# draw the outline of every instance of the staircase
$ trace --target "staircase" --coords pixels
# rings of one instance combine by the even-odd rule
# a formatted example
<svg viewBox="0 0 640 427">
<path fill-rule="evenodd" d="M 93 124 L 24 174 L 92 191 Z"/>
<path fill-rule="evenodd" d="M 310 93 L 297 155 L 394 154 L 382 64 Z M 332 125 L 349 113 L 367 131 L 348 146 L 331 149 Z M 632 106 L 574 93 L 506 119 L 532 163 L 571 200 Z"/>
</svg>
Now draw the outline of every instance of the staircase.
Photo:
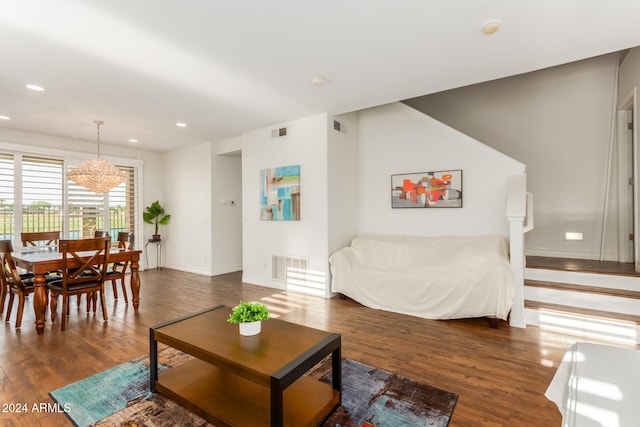
<svg viewBox="0 0 640 427">
<path fill-rule="evenodd" d="M 539 257 L 527 257 L 524 294 L 525 302 L 525 313 L 527 324 L 577 335 L 629 343 L 640 344 L 640 275 L 633 271 L 633 264 Z"/>
</svg>

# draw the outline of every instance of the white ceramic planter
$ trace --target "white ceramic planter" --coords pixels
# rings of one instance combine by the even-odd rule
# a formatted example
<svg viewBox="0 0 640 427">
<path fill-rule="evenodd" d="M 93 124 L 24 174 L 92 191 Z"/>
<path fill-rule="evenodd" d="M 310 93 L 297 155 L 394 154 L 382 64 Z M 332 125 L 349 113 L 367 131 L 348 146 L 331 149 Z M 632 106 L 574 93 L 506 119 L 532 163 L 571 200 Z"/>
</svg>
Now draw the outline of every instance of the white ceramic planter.
<svg viewBox="0 0 640 427">
<path fill-rule="evenodd" d="M 254 321 L 256 322 L 240 323 L 239 324 L 239 331 L 241 335 L 246 336 L 250 336 L 259 334 L 261 331 L 261 321 Z"/>
</svg>

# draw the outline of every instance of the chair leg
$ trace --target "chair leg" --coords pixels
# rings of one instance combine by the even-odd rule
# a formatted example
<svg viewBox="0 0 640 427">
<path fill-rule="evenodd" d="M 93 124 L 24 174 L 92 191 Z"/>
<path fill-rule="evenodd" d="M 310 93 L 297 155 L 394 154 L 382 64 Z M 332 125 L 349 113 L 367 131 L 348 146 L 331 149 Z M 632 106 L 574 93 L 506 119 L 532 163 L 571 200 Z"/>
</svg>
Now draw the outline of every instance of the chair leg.
<svg viewBox="0 0 640 427">
<path fill-rule="evenodd" d="M 61 318 L 61 331 L 65 331 L 66 330 L 68 315 L 69 296 L 63 294 L 62 298 L 63 304 Z"/>
<path fill-rule="evenodd" d="M 121 281 L 122 290 L 124 298 L 126 304 L 128 304 L 128 299 L 125 282 L 125 278 L 123 277 L 122 276 Z"/>
<path fill-rule="evenodd" d="M 114 296 L 114 299 L 118 299 L 117 281 L 117 279 L 115 279 L 111 281 L 112 285 L 113 292 Z"/>
<path fill-rule="evenodd" d="M 24 295 L 21 293 L 19 294 L 18 307 L 16 321 L 15 328 L 18 329 L 22 326 L 21 325 L 24 309 L 25 303 L 25 299 Z"/>
<path fill-rule="evenodd" d="M 5 304 L 7 292 L 7 286 L 3 283 L 1 287 L 0 288 L 0 313 L 1 315 L 4 311 Z"/>
<path fill-rule="evenodd" d="M 7 311 L 6 315 L 5 322 L 9 322 L 10 320 L 10 316 L 12 309 L 15 295 L 13 293 L 9 293 L 9 299 L 7 307 Z"/>
<path fill-rule="evenodd" d="M 104 286 L 100 291 L 100 298 L 101 308 L 103 315 L 103 320 L 106 321 L 108 320 L 108 317 L 106 304 L 104 290 Z"/>
</svg>

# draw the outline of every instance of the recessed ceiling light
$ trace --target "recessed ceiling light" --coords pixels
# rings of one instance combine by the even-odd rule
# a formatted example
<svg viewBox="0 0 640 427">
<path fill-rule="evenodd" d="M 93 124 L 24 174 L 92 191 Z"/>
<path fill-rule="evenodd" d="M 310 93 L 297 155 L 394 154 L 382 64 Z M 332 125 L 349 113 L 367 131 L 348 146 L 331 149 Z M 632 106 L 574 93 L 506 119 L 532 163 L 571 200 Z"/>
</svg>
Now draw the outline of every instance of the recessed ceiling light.
<svg viewBox="0 0 640 427">
<path fill-rule="evenodd" d="M 325 77 L 320 75 L 319 75 L 312 77 L 311 82 L 311 84 L 314 86 L 320 86 L 324 84 L 325 82 Z"/>
<path fill-rule="evenodd" d="M 0 120 L 10 120 L 11 118 L 9 116 L 1 115 L 0 116 Z"/>
<path fill-rule="evenodd" d="M 185 127 L 188 125 L 185 123 L 181 122 L 177 122 L 176 125 L 178 127 Z"/>
<path fill-rule="evenodd" d="M 130 143 L 138 143 L 138 139 L 134 139 L 132 138 L 128 140 Z"/>
<path fill-rule="evenodd" d="M 41 92 L 45 90 L 44 88 L 38 85 L 32 84 L 27 84 L 26 87 L 31 90 Z"/>
<path fill-rule="evenodd" d="M 493 34 L 497 32 L 500 28 L 502 24 L 502 21 L 498 19 L 493 19 L 486 21 L 482 24 L 481 29 L 482 32 L 487 35 Z"/>
</svg>

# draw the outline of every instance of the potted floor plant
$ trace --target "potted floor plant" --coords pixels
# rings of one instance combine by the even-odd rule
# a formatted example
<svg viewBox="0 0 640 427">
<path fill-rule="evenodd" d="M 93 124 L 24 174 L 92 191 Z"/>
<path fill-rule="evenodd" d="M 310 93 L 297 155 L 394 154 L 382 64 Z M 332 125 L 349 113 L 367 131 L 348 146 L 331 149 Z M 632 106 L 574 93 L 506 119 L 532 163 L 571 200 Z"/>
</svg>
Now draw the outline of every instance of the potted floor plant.
<svg viewBox="0 0 640 427">
<path fill-rule="evenodd" d="M 228 320 L 229 323 L 235 323 L 239 324 L 239 331 L 242 336 L 250 336 L 258 334 L 261 332 L 261 321 L 269 319 L 269 311 L 265 304 L 254 302 L 242 302 L 233 308 Z"/>
<path fill-rule="evenodd" d="M 151 241 L 158 242 L 162 239 L 159 233 L 159 225 L 167 225 L 171 218 L 171 215 L 166 213 L 164 208 L 160 204 L 158 200 L 157 200 L 150 205 L 146 207 L 143 213 L 143 219 L 146 223 L 151 224 L 155 226 L 155 232 L 152 237 Z"/>
</svg>

